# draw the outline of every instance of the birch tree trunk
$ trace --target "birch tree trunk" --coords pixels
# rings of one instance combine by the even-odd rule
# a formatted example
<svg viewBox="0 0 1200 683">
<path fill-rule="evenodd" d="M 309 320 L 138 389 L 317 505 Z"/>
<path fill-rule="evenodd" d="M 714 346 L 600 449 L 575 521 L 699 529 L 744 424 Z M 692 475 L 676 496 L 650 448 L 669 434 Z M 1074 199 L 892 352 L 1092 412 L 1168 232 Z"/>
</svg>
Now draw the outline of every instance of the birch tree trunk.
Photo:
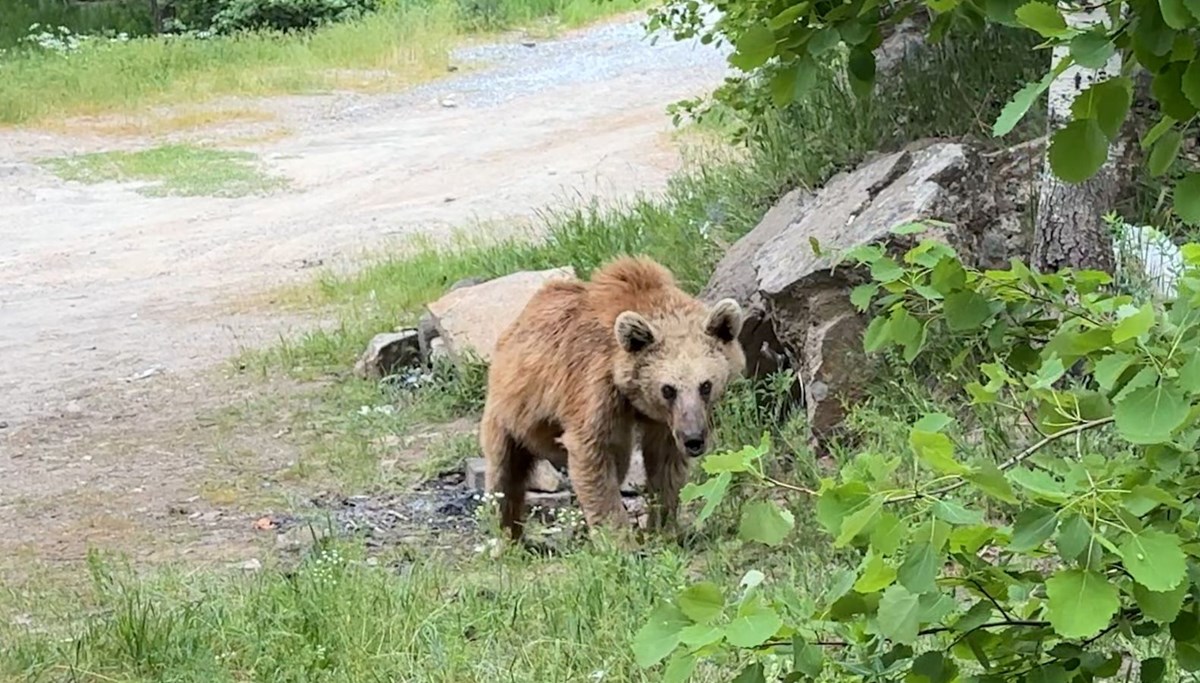
<svg viewBox="0 0 1200 683">
<path fill-rule="evenodd" d="M 1109 146 L 1107 161 L 1096 175 L 1080 184 L 1067 184 L 1053 175 L 1047 155 L 1039 186 L 1032 261 L 1043 272 L 1053 272 L 1065 267 L 1097 269 L 1112 273 L 1114 263 L 1112 242 L 1103 220 L 1103 215 L 1113 209 L 1124 185 L 1123 172 L 1119 163 L 1125 155 L 1126 137 L 1121 136 Z M 1048 90 L 1048 126 L 1051 134 L 1072 119 L 1071 107 L 1077 96 L 1093 84 L 1119 75 L 1122 63 L 1119 51 L 1100 69 L 1091 69 L 1074 64 L 1053 81 Z M 1068 25 L 1081 28 L 1112 23 L 1103 4 L 1080 7 L 1060 5 Z M 1065 46 L 1053 48 L 1052 67 L 1068 56 L 1069 49 Z"/>
</svg>

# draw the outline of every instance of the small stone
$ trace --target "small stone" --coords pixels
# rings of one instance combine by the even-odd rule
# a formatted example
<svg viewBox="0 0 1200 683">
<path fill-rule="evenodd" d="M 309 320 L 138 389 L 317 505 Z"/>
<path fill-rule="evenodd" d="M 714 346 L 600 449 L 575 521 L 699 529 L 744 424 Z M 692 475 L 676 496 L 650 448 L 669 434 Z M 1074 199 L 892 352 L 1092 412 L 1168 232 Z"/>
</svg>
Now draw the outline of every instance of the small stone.
<svg viewBox="0 0 1200 683">
<path fill-rule="evenodd" d="M 259 559 L 254 558 L 244 562 L 240 565 L 240 569 L 247 572 L 256 572 L 262 569 L 262 564 Z"/>
<path fill-rule="evenodd" d="M 531 48 L 535 47 L 537 43 L 531 40 L 526 40 L 521 42 L 522 47 Z"/>
<path fill-rule="evenodd" d="M 401 332 L 377 334 L 370 342 L 354 368 L 355 375 L 363 379 L 378 380 L 391 375 L 399 368 L 418 364 L 420 357 L 419 333 L 412 329 Z"/>
<path fill-rule="evenodd" d="M 534 492 L 553 493 L 561 491 L 564 486 L 564 478 L 551 462 L 544 460 L 538 460 L 535 465 L 527 483 L 527 490 Z"/>
<path fill-rule="evenodd" d="M 6 429 L 9 427 L 9 423 L 6 421 L 0 421 L 0 429 Z"/>
<path fill-rule="evenodd" d="M 482 493 L 485 489 L 485 469 L 486 467 L 484 458 L 468 458 L 465 464 L 464 481 L 469 489 Z"/>
</svg>

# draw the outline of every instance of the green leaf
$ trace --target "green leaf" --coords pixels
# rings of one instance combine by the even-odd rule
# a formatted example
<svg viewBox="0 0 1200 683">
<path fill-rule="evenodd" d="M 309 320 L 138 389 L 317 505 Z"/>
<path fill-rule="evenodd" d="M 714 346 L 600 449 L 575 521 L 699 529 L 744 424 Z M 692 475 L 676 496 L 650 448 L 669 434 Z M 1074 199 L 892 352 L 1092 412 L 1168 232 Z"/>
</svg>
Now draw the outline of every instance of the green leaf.
<svg viewBox="0 0 1200 683">
<path fill-rule="evenodd" d="M 1164 115 L 1159 122 L 1154 125 L 1146 134 L 1141 141 L 1140 145 L 1143 150 L 1147 150 L 1163 135 L 1169 130 L 1172 130 L 1176 121 L 1172 117 Z"/>
<path fill-rule="evenodd" d="M 710 581 L 704 581 L 693 585 L 682 591 L 676 599 L 676 603 L 679 608 L 688 618 L 697 623 L 704 624 L 711 622 L 722 613 L 725 602 L 720 588 Z"/>
<path fill-rule="evenodd" d="M 1061 37 L 1068 32 L 1067 24 L 1058 9 L 1048 3 L 1036 2 L 1030 2 L 1016 9 L 1015 15 L 1020 24 L 1035 31 L 1044 37 L 1050 38 Z"/>
<path fill-rule="evenodd" d="M 724 638 L 724 631 L 721 627 L 711 624 L 694 624 L 684 628 L 680 632 L 680 642 L 693 649 L 700 648 L 719 641 Z"/>
<path fill-rule="evenodd" d="M 756 24 L 748 27 L 736 41 L 736 50 L 729 58 L 730 63 L 745 72 L 753 71 L 764 64 L 774 55 L 775 45 L 775 38 L 774 33 L 766 24 Z"/>
<path fill-rule="evenodd" d="M 1127 538 L 1120 546 L 1120 552 L 1124 566 L 1138 583 L 1152 591 L 1168 591 L 1177 587 L 1187 576 L 1187 567 L 1180 540 L 1176 535 L 1152 529 L 1144 529 Z"/>
<path fill-rule="evenodd" d="M 1115 405 L 1114 414 L 1116 427 L 1121 436 L 1132 443 L 1146 445 L 1168 442 L 1171 436 L 1187 419 L 1190 407 L 1182 393 L 1174 383 L 1164 380 L 1156 386 L 1140 388 L 1126 395 Z"/>
<path fill-rule="evenodd" d="M 835 48 L 841 41 L 840 33 L 836 29 L 828 28 L 819 31 L 815 31 L 808 40 L 807 47 L 808 53 L 815 57 L 818 57 Z"/>
<path fill-rule="evenodd" d="M 920 600 L 918 595 L 911 592 L 901 585 L 893 585 L 885 591 L 879 603 L 877 614 L 877 620 L 881 634 L 892 641 L 903 644 L 913 644 L 918 637 L 919 627 Z"/>
<path fill-rule="evenodd" d="M 1186 68 L 1182 63 L 1175 62 L 1155 75 L 1151 85 L 1152 94 L 1159 104 L 1162 112 L 1179 121 L 1187 121 L 1197 114 L 1197 108 L 1183 92 L 1183 78 Z"/>
<path fill-rule="evenodd" d="M 1161 624 L 1169 624 L 1174 622 L 1180 611 L 1189 589 L 1189 584 L 1185 581 L 1172 590 L 1159 592 L 1151 591 L 1136 582 L 1133 586 L 1133 594 L 1138 606 L 1147 618 Z"/>
<path fill-rule="evenodd" d="M 973 472 L 964 476 L 986 494 L 1002 502 L 1013 504 L 1017 501 L 1010 484 L 1004 475 L 994 463 L 986 461 L 975 467 Z"/>
<path fill-rule="evenodd" d="M 756 662 L 745 667 L 731 683 L 766 683 L 764 668 L 762 664 Z"/>
<path fill-rule="evenodd" d="M 884 589 L 895 581 L 897 574 L 897 570 L 886 563 L 881 555 L 869 552 L 864 560 L 861 574 L 854 584 L 854 590 L 863 594 L 869 594 Z"/>
<path fill-rule="evenodd" d="M 675 655 L 669 662 L 664 672 L 662 680 L 666 683 L 683 683 L 690 678 L 696 665 L 698 659 L 696 655 L 688 653 L 680 652 Z"/>
<path fill-rule="evenodd" d="M 918 421 L 914 423 L 912 429 L 916 431 L 933 432 L 940 432 L 948 426 L 953 423 L 953 418 L 941 412 L 934 412 L 923 415 Z"/>
<path fill-rule="evenodd" d="M 742 540 L 759 542 L 769 546 L 777 546 L 783 541 L 794 526 L 794 517 L 790 511 L 782 508 L 772 501 L 756 501 L 744 507 L 740 524 L 739 535 Z"/>
<path fill-rule="evenodd" d="M 1188 359 L 1179 370 L 1179 374 L 1177 380 L 1181 388 L 1189 394 L 1200 393 L 1200 353 L 1192 352 L 1188 357 Z"/>
<path fill-rule="evenodd" d="M 634 637 L 633 650 L 637 664 L 644 668 L 652 666 L 662 660 L 676 648 L 680 641 L 680 631 L 691 623 L 677 607 L 670 605 L 662 605 L 654 610 L 647 624 L 637 631 Z"/>
<path fill-rule="evenodd" d="M 1182 133 L 1172 128 L 1162 134 L 1154 144 L 1148 160 L 1148 169 L 1152 176 L 1160 176 L 1167 172 L 1178 157 L 1183 138 Z"/>
<path fill-rule="evenodd" d="M 1151 657 L 1140 661 L 1140 683 L 1160 683 L 1163 679 L 1166 669 L 1166 661 L 1161 657 Z"/>
<path fill-rule="evenodd" d="M 1053 535 L 1058 525 L 1058 520 L 1054 511 L 1044 508 L 1027 508 L 1019 513 L 1016 518 L 1014 524 L 1012 539 L 1008 547 L 1015 552 L 1027 552 L 1039 547 Z"/>
<path fill-rule="evenodd" d="M 1183 221 L 1193 226 L 1200 226 L 1200 173 L 1190 173 L 1174 187 L 1174 212 Z"/>
<path fill-rule="evenodd" d="M 888 317 L 878 316 L 871 321 L 866 330 L 864 336 L 864 350 L 868 353 L 873 353 L 883 348 L 889 343 L 893 341 L 890 321 Z"/>
<path fill-rule="evenodd" d="M 782 621 L 775 611 L 766 606 L 761 606 L 754 611 L 731 621 L 726 628 L 726 639 L 731 645 L 741 648 L 750 648 L 757 647 L 773 636 L 782 625 Z"/>
<path fill-rule="evenodd" d="M 1122 499 L 1123 507 L 1136 517 L 1140 517 L 1165 504 L 1172 507 L 1178 506 L 1178 502 L 1169 494 L 1159 487 L 1151 485 L 1140 485 L 1132 488 Z"/>
<path fill-rule="evenodd" d="M 870 272 L 873 278 L 878 281 L 884 283 L 892 282 L 898 280 L 904 276 L 904 271 L 902 267 L 889 257 L 883 256 L 873 261 L 870 266 Z"/>
<path fill-rule="evenodd" d="M 1159 4 L 1163 19 L 1167 26 L 1176 30 L 1184 30 L 1190 27 L 1196 20 L 1187 9 L 1183 0 L 1159 0 Z"/>
<path fill-rule="evenodd" d="M 824 654 L 821 647 L 806 642 L 797 634 L 793 639 L 793 669 L 813 678 L 819 676 L 824 666 Z"/>
<path fill-rule="evenodd" d="M 1099 123 L 1094 119 L 1073 120 L 1053 134 L 1048 156 L 1051 168 L 1057 177 L 1067 183 L 1078 184 L 1092 177 L 1103 165 L 1107 159 L 1109 140 Z"/>
<path fill-rule="evenodd" d="M 935 517 L 953 525 L 969 525 L 982 523 L 983 519 L 982 511 L 970 510 L 958 503 L 951 500 L 937 500 L 932 507 L 932 512 Z"/>
<path fill-rule="evenodd" d="M 947 295 L 943 305 L 947 327 L 953 331 L 967 331 L 977 329 L 991 314 L 988 300 L 982 295 L 974 291 L 963 291 Z"/>
<path fill-rule="evenodd" d="M 873 297 L 878 290 L 878 285 L 873 283 L 866 283 L 856 287 L 851 291 L 850 300 L 853 305 L 861 312 L 865 312 L 869 306 Z"/>
<path fill-rule="evenodd" d="M 936 578 L 941 565 L 941 559 L 931 544 L 926 540 L 912 545 L 908 548 L 904 561 L 898 571 L 898 582 L 914 594 L 920 594 L 936 590 Z"/>
<path fill-rule="evenodd" d="M 703 497 L 706 502 L 696 519 L 696 524 L 702 524 L 716 509 L 725 496 L 732 481 L 732 473 L 724 472 L 717 476 L 709 479 L 702 484 L 698 485 L 690 483 L 681 490 L 681 501 L 686 502 Z"/>
<path fill-rule="evenodd" d="M 851 80 L 851 84 L 855 89 L 860 98 L 870 91 L 874 84 L 876 69 L 875 54 L 865 45 L 857 45 L 850 52 L 847 63 L 847 69 Z"/>
<path fill-rule="evenodd" d="M 1048 617 L 1054 630 L 1064 638 L 1077 639 L 1094 636 L 1106 627 L 1119 608 L 1119 597 L 1117 588 L 1098 572 L 1081 569 L 1059 570 L 1045 582 L 1048 605 Z"/>
<path fill-rule="evenodd" d="M 844 518 L 839 534 L 834 543 L 835 547 L 844 547 L 876 520 L 882 508 L 883 500 L 880 496 L 872 496 L 862 508 Z"/>
<path fill-rule="evenodd" d="M 1115 53 L 1115 46 L 1106 34 L 1094 30 L 1075 36 L 1070 43 L 1070 53 L 1078 64 L 1084 67 L 1092 69 L 1098 69 L 1104 66 Z"/>
<path fill-rule="evenodd" d="M 1014 97 L 1004 108 L 994 124 L 992 133 L 994 137 L 1002 137 L 1012 131 L 1025 115 L 1033 104 L 1046 90 L 1057 74 L 1057 71 L 1050 71 L 1039 81 L 1027 84 L 1018 91 Z"/>
<path fill-rule="evenodd" d="M 1031 382 L 1027 385 L 1032 389 L 1049 389 L 1065 374 L 1066 370 L 1061 359 L 1054 355 L 1040 365 L 1038 371 Z"/>
<path fill-rule="evenodd" d="M 1049 474 L 1043 471 L 1020 468 L 1016 468 L 1008 472 L 1008 479 L 1036 497 L 1053 502 L 1061 503 L 1066 501 L 1069 497 L 1062 484 L 1056 480 Z"/>
<path fill-rule="evenodd" d="M 1106 391 L 1111 391 L 1115 386 L 1121 375 L 1137 360 L 1133 355 L 1122 352 L 1116 352 L 1105 356 L 1095 364 L 1094 376 L 1099 387 Z"/>
<path fill-rule="evenodd" d="M 1069 513 L 1059 526 L 1056 541 L 1056 546 L 1062 559 L 1068 562 L 1078 557 L 1087 549 L 1092 537 L 1092 532 L 1086 521 L 1078 513 Z"/>
<path fill-rule="evenodd" d="M 1132 104 L 1132 84 L 1127 78 L 1119 77 L 1096 83 L 1080 93 L 1072 103 L 1072 111 L 1076 119 L 1094 119 L 1100 127 L 1109 140 L 1115 140 Z"/>
<path fill-rule="evenodd" d="M 1137 338 L 1150 331 L 1155 321 L 1155 312 L 1152 303 L 1146 303 L 1136 312 L 1121 319 L 1113 330 L 1112 337 L 1114 344 L 1119 344 L 1131 339 Z"/>
<path fill-rule="evenodd" d="M 962 474 L 969 471 L 966 466 L 956 461 L 953 456 L 954 450 L 952 441 L 945 434 L 933 432 L 919 431 L 914 429 L 910 434 L 910 445 L 919 459 L 941 474 Z"/>
</svg>

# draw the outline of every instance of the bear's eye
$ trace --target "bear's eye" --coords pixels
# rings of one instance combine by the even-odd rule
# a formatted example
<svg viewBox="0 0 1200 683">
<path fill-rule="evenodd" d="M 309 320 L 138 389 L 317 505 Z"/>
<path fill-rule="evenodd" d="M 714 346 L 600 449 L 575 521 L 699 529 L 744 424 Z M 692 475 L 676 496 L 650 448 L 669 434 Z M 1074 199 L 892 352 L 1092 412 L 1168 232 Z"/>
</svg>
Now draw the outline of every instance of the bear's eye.
<svg viewBox="0 0 1200 683">
<path fill-rule="evenodd" d="M 677 391 L 675 387 L 671 385 L 662 385 L 661 391 L 663 398 L 669 401 L 671 401 L 675 399 L 677 395 Z"/>
<path fill-rule="evenodd" d="M 711 381 L 705 381 L 700 384 L 699 389 L 700 396 L 706 399 L 710 397 L 712 389 L 712 385 Z"/>
</svg>

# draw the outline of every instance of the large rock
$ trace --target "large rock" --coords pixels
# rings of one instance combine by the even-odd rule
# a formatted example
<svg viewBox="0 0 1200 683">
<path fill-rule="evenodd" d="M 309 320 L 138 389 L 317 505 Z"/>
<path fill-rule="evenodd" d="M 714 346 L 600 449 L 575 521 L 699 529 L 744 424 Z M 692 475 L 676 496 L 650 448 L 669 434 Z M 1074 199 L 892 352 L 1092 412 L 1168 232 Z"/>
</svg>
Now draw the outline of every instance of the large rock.
<svg viewBox="0 0 1200 683">
<path fill-rule="evenodd" d="M 832 268 L 845 249 L 864 244 L 881 244 L 898 253 L 911 247 L 921 238 L 932 237 L 950 243 L 967 263 L 985 267 L 1002 267 L 1010 256 L 1027 254 L 1032 231 L 1023 219 L 1031 198 L 1031 175 L 1024 174 L 1041 156 L 1043 146 L 1039 142 L 988 156 L 968 144 L 924 140 L 895 153 L 876 156 L 853 171 L 835 176 L 817 193 L 793 192 L 781 199 L 757 227 L 731 249 L 704 290 L 705 300 L 734 296 L 748 309 L 747 329 L 742 332 L 749 368 L 760 376 L 787 357 L 799 377 L 812 430 L 819 441 L 830 434 L 844 419 L 845 406 L 856 401 L 872 374 L 872 366 L 861 347 L 866 321 L 849 302 L 849 289 L 865 280 L 863 273 L 846 265 Z M 932 228 L 922 235 L 898 236 L 891 229 L 908 222 L 929 219 L 949 223 L 951 228 Z"/>
<path fill-rule="evenodd" d="M 571 279 L 575 277 L 573 268 L 565 267 L 541 271 L 528 271 L 515 273 L 481 283 L 455 289 L 427 306 L 433 323 L 450 357 L 461 359 L 469 351 L 485 362 L 490 361 L 499 337 L 521 312 L 530 298 L 546 282 L 557 279 Z"/>
</svg>

